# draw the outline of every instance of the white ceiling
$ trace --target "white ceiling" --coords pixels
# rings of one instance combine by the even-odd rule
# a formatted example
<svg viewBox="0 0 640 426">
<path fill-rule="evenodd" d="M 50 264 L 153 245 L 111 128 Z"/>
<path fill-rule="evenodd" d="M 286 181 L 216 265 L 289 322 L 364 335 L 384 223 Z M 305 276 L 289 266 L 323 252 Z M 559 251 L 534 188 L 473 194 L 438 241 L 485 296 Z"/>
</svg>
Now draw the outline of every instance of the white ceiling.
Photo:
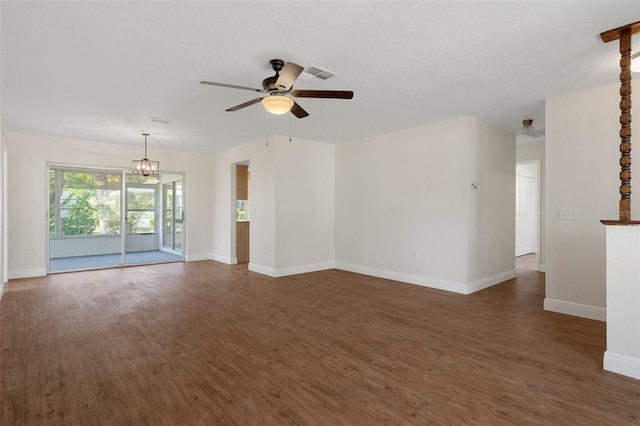
<svg viewBox="0 0 640 426">
<path fill-rule="evenodd" d="M 618 81 L 618 43 L 602 43 L 600 32 L 640 20 L 640 1 L 630 1 L 498 1 L 400 1 L 227 1 L 142 1 L 70 2 L 0 1 L 1 37 L 1 115 L 8 130 L 128 144 L 143 144 L 142 131 L 150 132 L 149 146 L 203 152 L 214 152 L 276 133 L 301 138 L 332 143 L 339 143 L 465 115 L 472 115 L 516 134 L 524 118 L 533 118 L 536 129 L 544 128 L 544 98 Z M 200 85 L 201 79 L 254 87 L 273 73 L 267 61 L 276 57 L 305 66 L 316 65 L 336 72 L 340 75 L 326 81 L 300 77 L 295 88 L 354 90 L 353 100 L 297 99 L 311 116 L 301 119 L 270 115 L 259 104 L 231 113 L 223 110 L 258 96 L 255 92 Z M 170 125 L 149 122 L 151 116 L 171 120 Z M 640 49 L 640 40 L 634 36 L 634 52 Z"/>
</svg>

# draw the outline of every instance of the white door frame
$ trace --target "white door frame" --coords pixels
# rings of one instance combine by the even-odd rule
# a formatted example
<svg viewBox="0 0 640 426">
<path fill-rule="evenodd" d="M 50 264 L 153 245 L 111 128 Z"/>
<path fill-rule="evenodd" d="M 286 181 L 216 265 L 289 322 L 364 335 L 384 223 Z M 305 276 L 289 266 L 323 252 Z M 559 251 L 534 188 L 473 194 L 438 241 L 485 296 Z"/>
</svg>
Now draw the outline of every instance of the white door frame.
<svg viewBox="0 0 640 426">
<path fill-rule="evenodd" d="M 540 271 L 542 249 L 541 238 L 541 220 L 542 212 L 541 205 L 542 207 L 541 193 L 542 185 L 541 187 L 542 177 L 542 164 L 541 159 L 536 159 L 534 160 L 517 161 L 515 166 L 529 164 L 536 164 L 537 175 L 536 194 L 536 238 L 537 253 L 536 270 Z"/>
</svg>

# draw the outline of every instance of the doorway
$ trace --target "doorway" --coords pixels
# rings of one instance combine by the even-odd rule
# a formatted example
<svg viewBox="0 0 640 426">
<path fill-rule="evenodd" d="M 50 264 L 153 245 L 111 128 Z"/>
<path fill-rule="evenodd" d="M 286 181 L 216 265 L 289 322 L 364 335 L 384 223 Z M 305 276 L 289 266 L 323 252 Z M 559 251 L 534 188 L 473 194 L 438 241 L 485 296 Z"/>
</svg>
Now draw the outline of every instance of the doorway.
<svg viewBox="0 0 640 426">
<path fill-rule="evenodd" d="M 48 165 L 49 186 L 47 272 L 62 272 L 128 265 L 183 261 L 182 204 L 184 175 L 179 173 L 151 176 L 131 175 L 127 170 Z M 172 189 L 170 197 L 172 208 L 167 210 L 164 195 L 165 184 Z M 171 233 L 162 232 L 168 221 L 171 225 Z M 170 238 L 171 247 L 166 247 L 165 238 Z"/>
<path fill-rule="evenodd" d="M 163 183 L 163 206 L 164 210 L 162 240 L 164 249 L 177 254 L 181 253 L 183 242 L 182 243 L 183 227 L 183 204 L 182 185 L 183 187 L 182 177 L 178 175 L 163 175 L 163 181 L 168 180 L 168 182 Z"/>
<path fill-rule="evenodd" d="M 250 261 L 250 179 L 249 162 L 245 161 L 235 165 L 235 186 L 234 190 L 235 194 L 235 234 L 236 260 L 238 264 L 248 264 Z"/>
<path fill-rule="evenodd" d="M 520 257 L 527 256 L 527 260 L 526 264 L 535 266 L 536 271 L 539 267 L 540 223 L 540 164 L 538 160 L 531 162 L 525 162 L 516 164 L 516 216 L 515 220 L 516 226 L 515 256 Z M 523 263 L 522 258 L 519 263 Z"/>
</svg>

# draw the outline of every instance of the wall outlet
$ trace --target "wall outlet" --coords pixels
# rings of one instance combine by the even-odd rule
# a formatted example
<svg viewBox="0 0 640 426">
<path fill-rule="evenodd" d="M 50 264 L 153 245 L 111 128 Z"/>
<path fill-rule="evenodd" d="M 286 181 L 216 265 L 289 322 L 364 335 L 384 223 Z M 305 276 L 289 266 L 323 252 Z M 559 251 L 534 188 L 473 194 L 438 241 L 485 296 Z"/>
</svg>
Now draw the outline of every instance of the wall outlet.
<svg viewBox="0 0 640 426">
<path fill-rule="evenodd" d="M 578 220 L 579 218 L 579 209 L 577 208 L 569 208 L 565 209 L 559 209 L 559 219 L 562 220 Z"/>
</svg>

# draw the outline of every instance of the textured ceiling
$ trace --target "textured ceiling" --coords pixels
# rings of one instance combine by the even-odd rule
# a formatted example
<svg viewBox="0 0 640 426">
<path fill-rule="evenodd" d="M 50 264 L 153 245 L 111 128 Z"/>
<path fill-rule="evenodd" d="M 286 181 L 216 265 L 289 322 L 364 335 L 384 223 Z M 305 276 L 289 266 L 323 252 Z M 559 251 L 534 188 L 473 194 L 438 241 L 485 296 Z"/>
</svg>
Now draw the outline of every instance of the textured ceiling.
<svg viewBox="0 0 640 426">
<path fill-rule="evenodd" d="M 618 81 L 618 45 L 600 41 L 599 32 L 640 20 L 640 1 L 613 2 L 536 1 L 516 2 L 455 1 L 443 2 L 329 1 L 189 2 L 185 1 L 23 2 L 1 1 L 0 5 L 1 33 L 1 113 L 8 130 L 129 144 L 142 144 L 142 131 L 150 132 L 149 146 L 204 152 L 214 152 L 276 133 L 331 143 L 339 143 L 465 115 L 472 115 L 516 134 L 524 118 L 533 118 L 536 129 L 544 128 L 544 98 Z M 262 80 L 273 74 L 267 61 L 276 57 L 308 67 L 313 64 L 339 73 L 329 81 L 299 77 L 295 88 L 354 90 L 353 100 L 297 99 L 311 115 L 303 119 L 269 115 L 259 104 L 231 113 L 223 110 L 256 97 L 255 92 L 200 85 L 201 79 L 259 88 Z M 148 121 L 151 116 L 171 120 L 170 125 Z M 640 49 L 640 40 L 634 38 L 634 52 Z"/>
</svg>

